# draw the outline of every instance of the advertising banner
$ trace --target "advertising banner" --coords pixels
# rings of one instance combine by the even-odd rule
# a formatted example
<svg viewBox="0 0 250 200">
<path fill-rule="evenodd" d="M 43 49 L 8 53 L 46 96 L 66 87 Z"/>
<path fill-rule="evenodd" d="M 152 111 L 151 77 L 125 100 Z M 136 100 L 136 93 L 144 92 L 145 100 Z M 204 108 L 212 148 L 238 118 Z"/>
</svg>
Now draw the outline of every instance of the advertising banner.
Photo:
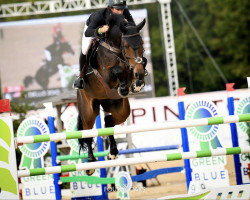
<svg viewBox="0 0 250 200">
<path fill-rule="evenodd" d="M 206 185 L 206 187 L 212 187 L 229 186 L 229 179 L 228 172 L 225 168 L 227 161 L 226 156 L 217 156 L 215 157 L 211 157 L 191 159 L 190 163 L 192 170 L 192 180 L 193 182 L 197 181 Z M 188 132 L 188 136 L 190 151 L 202 151 L 211 150 L 219 148 L 225 148 L 230 144 L 226 144 L 227 140 L 223 140 L 225 133 L 230 133 L 230 129 L 229 125 L 225 125 L 224 127 L 217 125 L 212 125 L 195 127 L 187 128 Z M 189 120 L 196 119 L 213 117 L 224 116 L 219 113 L 216 105 L 212 101 L 202 100 L 198 100 L 190 104 L 186 112 L 185 120 Z"/>
<path fill-rule="evenodd" d="M 55 191 L 53 175 L 45 175 L 26 177 L 21 177 L 21 183 L 23 183 L 22 193 L 23 199 L 55 199 Z M 44 168 L 44 157 L 48 150 L 49 150 L 50 144 L 49 142 L 40 142 L 42 143 L 26 144 L 18 147 L 22 153 L 21 161 L 20 164 L 19 169 L 29 169 Z M 18 128 L 17 132 L 17 136 L 26 136 L 43 135 L 50 134 L 47 124 L 44 121 L 34 117 L 26 119 L 22 122 Z"/>
</svg>

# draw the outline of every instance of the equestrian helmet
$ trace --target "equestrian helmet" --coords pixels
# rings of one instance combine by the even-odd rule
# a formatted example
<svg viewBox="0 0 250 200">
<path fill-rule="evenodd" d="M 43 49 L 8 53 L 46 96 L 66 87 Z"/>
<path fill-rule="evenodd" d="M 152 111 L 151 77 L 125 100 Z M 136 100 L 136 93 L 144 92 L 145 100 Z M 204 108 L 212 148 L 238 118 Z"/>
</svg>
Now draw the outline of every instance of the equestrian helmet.
<svg viewBox="0 0 250 200">
<path fill-rule="evenodd" d="M 110 7 L 118 9 L 125 9 L 126 7 L 126 0 L 109 0 L 108 3 L 108 7 Z"/>
</svg>

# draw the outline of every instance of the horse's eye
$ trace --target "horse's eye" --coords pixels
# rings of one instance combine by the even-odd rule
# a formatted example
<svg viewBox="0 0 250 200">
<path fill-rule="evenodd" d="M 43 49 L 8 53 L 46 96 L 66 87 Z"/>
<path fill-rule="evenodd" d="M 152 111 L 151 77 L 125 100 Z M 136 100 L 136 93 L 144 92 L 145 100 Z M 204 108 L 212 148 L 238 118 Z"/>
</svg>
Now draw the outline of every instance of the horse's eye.
<svg viewBox="0 0 250 200">
<path fill-rule="evenodd" d="M 129 45 L 125 45 L 125 48 L 128 49 L 129 49 Z"/>
</svg>

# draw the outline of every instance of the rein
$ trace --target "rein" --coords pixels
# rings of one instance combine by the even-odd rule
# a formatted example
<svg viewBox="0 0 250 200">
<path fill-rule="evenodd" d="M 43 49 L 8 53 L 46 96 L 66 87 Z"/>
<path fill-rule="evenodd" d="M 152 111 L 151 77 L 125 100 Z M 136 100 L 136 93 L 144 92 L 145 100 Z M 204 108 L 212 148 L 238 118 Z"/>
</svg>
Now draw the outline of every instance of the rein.
<svg viewBox="0 0 250 200">
<path fill-rule="evenodd" d="M 102 46 L 111 51 L 115 53 L 120 53 L 123 52 L 119 49 L 111 46 L 107 43 L 103 41 L 99 44 Z"/>
<path fill-rule="evenodd" d="M 133 69 L 133 66 L 130 65 L 128 61 L 127 58 L 132 59 L 134 59 L 136 63 L 137 64 L 141 64 L 143 61 L 142 57 L 137 57 L 127 56 L 125 50 L 124 52 L 124 47 L 123 38 L 128 38 L 140 35 L 140 33 L 134 33 L 136 34 L 124 35 L 122 33 L 122 49 L 120 49 L 110 46 L 107 42 L 103 41 L 99 44 L 112 52 L 117 54 L 122 53 L 122 54 L 126 59 L 123 59 L 118 56 L 114 54 L 120 62 L 123 62 L 127 65 L 125 66 L 129 66 L 130 70 Z"/>
<path fill-rule="evenodd" d="M 130 66 L 130 70 L 132 70 L 135 66 L 137 64 L 141 64 L 143 61 L 142 57 L 134 57 L 126 55 L 126 53 L 124 49 L 125 49 L 124 46 L 124 42 L 123 38 L 128 38 L 140 35 L 139 33 L 134 33 L 136 34 L 124 35 L 122 33 L 122 49 L 123 55 L 126 59 L 126 63 Z M 127 58 L 132 59 L 134 59 L 136 63 L 134 66 L 131 66 L 131 63 L 130 65 Z"/>
<path fill-rule="evenodd" d="M 124 57 L 126 56 L 123 55 L 123 50 L 119 49 L 115 47 L 113 47 L 108 43 L 104 41 L 102 41 L 101 40 L 100 45 L 109 50 L 112 52 L 113 52 L 113 54 L 117 59 L 118 60 L 121 62 L 125 63 L 125 65 L 130 67 L 131 69 L 131 67 L 127 60 L 121 58 L 117 55 L 115 54 L 120 54 L 121 52 Z M 105 38 L 107 38 L 106 36 Z"/>
<path fill-rule="evenodd" d="M 134 59 L 137 65 L 138 64 L 139 64 L 143 62 L 143 59 L 140 57 L 135 57 L 127 56 L 125 50 L 124 52 L 124 47 L 123 38 L 127 38 L 137 36 L 141 34 L 139 33 L 134 33 L 136 34 L 124 35 L 122 33 L 122 49 L 119 49 L 115 47 L 110 46 L 107 42 L 103 41 L 99 42 L 101 43 L 99 44 L 112 52 L 116 53 L 117 54 L 122 53 L 122 55 L 126 58 Z M 123 59 L 116 55 L 115 55 L 120 62 L 124 62 L 126 65 L 130 67 L 130 70 L 134 68 L 129 64 L 129 63 L 127 59 Z"/>
</svg>

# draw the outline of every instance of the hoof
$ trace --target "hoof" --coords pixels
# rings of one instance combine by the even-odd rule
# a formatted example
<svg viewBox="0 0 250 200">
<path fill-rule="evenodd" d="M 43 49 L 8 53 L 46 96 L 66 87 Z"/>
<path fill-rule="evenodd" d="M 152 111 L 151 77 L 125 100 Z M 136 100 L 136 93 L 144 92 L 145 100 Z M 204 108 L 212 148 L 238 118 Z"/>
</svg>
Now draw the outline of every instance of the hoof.
<svg viewBox="0 0 250 200">
<path fill-rule="evenodd" d="M 90 169 L 92 170 L 86 170 L 85 173 L 89 176 L 91 176 L 95 171 L 95 169 Z"/>
<path fill-rule="evenodd" d="M 113 155 L 109 153 L 107 157 L 109 161 L 110 160 L 114 160 L 118 158 L 118 155 Z"/>
<path fill-rule="evenodd" d="M 121 89 L 121 87 L 119 87 L 118 90 L 119 97 L 120 96 L 123 98 L 127 98 L 129 93 L 129 90 L 127 89 Z"/>
<path fill-rule="evenodd" d="M 84 79 L 79 77 L 75 80 L 75 81 L 72 87 L 72 88 L 77 90 L 80 89 L 84 89 L 85 85 L 84 87 Z"/>
</svg>

